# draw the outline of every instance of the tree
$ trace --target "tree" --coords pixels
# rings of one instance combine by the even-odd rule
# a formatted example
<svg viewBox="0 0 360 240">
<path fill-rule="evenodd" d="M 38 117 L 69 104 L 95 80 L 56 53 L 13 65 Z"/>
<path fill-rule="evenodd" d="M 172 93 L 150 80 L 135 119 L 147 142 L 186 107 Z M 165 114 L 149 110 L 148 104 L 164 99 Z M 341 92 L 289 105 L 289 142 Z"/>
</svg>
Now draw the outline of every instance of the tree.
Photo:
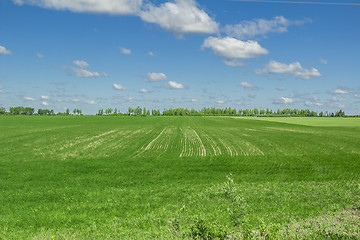
<svg viewBox="0 0 360 240">
<path fill-rule="evenodd" d="M 66 114 L 67 116 L 71 114 L 70 113 L 69 108 L 66 109 Z"/>
<path fill-rule="evenodd" d="M 0 107 L 0 115 L 2 115 L 6 114 L 6 109 L 4 107 Z"/>
</svg>

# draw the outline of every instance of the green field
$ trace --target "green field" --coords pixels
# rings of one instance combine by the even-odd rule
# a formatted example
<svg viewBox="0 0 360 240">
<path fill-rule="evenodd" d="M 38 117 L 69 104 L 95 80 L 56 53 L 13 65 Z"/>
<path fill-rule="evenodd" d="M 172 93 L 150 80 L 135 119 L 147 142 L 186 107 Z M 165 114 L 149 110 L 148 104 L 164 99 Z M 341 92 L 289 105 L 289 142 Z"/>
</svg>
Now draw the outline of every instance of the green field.
<svg viewBox="0 0 360 240">
<path fill-rule="evenodd" d="M 258 118 L 228 117 L 109 117 L 87 116 L 51 117 L 27 116 L 0 116 L 0 239 L 160 239 L 223 236 L 230 238 L 259 237 L 277 238 L 281 237 L 344 239 L 348 238 L 360 239 L 360 222 L 359 218 L 360 200 L 360 119 L 322 118 Z"/>
</svg>

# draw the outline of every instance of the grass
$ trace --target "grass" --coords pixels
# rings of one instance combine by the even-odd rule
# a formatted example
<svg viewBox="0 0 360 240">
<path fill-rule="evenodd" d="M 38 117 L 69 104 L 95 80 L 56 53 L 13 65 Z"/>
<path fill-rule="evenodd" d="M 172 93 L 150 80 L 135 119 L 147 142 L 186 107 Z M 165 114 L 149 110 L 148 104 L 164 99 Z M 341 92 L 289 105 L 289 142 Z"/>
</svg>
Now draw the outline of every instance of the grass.
<svg viewBox="0 0 360 240">
<path fill-rule="evenodd" d="M 360 233 L 352 228 L 359 226 L 360 190 L 360 119 L 287 118 L 285 123 L 283 119 L 269 118 L 187 117 L 99 117 L 94 116 L 70 117 L 2 116 L 0 123 L 0 239 L 145 239 L 154 238 L 167 239 L 224 236 L 236 238 L 272 237 L 277 238 L 317 238 L 350 236 L 359 240 Z M 225 194 L 224 190 L 230 173 L 232 181 L 232 198 Z"/>
</svg>

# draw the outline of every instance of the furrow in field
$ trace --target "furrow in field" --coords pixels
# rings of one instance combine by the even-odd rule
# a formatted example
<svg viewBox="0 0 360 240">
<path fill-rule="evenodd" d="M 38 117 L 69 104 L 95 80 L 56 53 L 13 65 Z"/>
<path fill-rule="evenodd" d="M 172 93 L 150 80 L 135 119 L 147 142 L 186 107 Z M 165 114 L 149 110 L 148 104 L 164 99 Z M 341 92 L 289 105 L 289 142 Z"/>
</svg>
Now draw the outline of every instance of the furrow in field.
<svg viewBox="0 0 360 240">
<path fill-rule="evenodd" d="M 181 130 L 183 138 L 182 137 L 181 143 L 182 149 L 180 154 L 179 157 L 186 157 L 199 156 L 203 157 L 207 155 L 207 152 L 203 141 L 199 135 L 196 131 L 196 130 L 189 128 L 182 128 Z"/>
<path fill-rule="evenodd" d="M 149 150 L 151 148 L 155 141 L 157 141 L 158 138 L 159 140 L 159 138 L 164 132 L 167 128 L 164 128 L 157 137 L 154 138 L 145 148 L 145 150 Z"/>
<path fill-rule="evenodd" d="M 200 133 L 202 134 L 210 145 L 213 151 L 214 155 L 214 156 L 221 155 L 221 150 L 218 145 L 209 135 L 204 132 Z"/>
</svg>

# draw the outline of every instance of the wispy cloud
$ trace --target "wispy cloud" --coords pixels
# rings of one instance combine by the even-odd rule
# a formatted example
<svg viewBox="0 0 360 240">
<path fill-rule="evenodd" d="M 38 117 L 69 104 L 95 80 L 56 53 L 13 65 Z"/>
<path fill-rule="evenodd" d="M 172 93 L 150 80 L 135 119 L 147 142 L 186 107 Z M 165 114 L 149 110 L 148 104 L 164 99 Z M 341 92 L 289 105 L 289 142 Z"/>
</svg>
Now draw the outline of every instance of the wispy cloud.
<svg viewBox="0 0 360 240">
<path fill-rule="evenodd" d="M 75 12 L 103 13 L 109 14 L 124 15 L 133 15 L 138 14 L 142 5 L 142 0 L 119 0 L 115 1 L 111 0 L 100 0 L 102 1 L 94 0 L 85 0 L 87 1 L 79 0 L 61 0 L 63 1 L 55 0 L 13 0 L 13 2 L 19 5 L 25 4 L 38 6 L 44 8 L 60 10 L 69 10 Z"/>
<path fill-rule="evenodd" d="M 243 2 L 247 2 L 264 3 L 277 3 L 294 4 L 311 4 L 328 5 L 341 5 L 356 6 L 360 6 L 360 3 L 347 3 L 325 2 L 307 1 L 282 1 L 264 0 L 233 0 L 231 1 Z"/>
<path fill-rule="evenodd" d="M 24 97 L 23 99 L 27 101 L 34 101 L 37 99 L 30 97 Z"/>
<path fill-rule="evenodd" d="M 92 72 L 85 69 L 77 68 L 70 67 L 70 68 L 77 77 L 86 78 L 92 78 L 105 77 L 108 75 L 105 73 Z"/>
<path fill-rule="evenodd" d="M 36 54 L 37 58 L 41 59 L 44 58 L 44 55 L 40 53 L 38 53 Z"/>
<path fill-rule="evenodd" d="M 168 77 L 163 73 L 148 73 L 145 78 L 146 81 L 151 82 L 155 82 L 164 81 L 168 80 Z"/>
<path fill-rule="evenodd" d="M 89 68 L 90 66 L 86 61 L 82 60 L 74 60 L 72 63 L 77 66 L 81 68 Z"/>
<path fill-rule="evenodd" d="M 268 33 L 280 33 L 287 32 L 289 26 L 294 25 L 301 25 L 312 21 L 309 19 L 293 21 L 286 18 L 282 16 L 277 16 L 270 20 L 264 19 L 255 19 L 251 21 L 242 21 L 238 24 L 232 25 L 226 25 L 223 30 L 227 35 L 241 39 L 248 39 L 258 35 L 262 35 L 264 36 Z"/>
<path fill-rule="evenodd" d="M 334 90 L 333 93 L 338 94 L 349 94 L 353 92 L 352 90 L 345 88 L 338 88 Z"/>
<path fill-rule="evenodd" d="M 92 72 L 86 69 L 90 67 L 90 66 L 86 61 L 80 60 L 75 60 L 74 59 L 73 64 L 77 66 L 79 68 L 73 67 L 69 67 L 65 66 L 64 68 L 67 68 L 71 70 L 75 76 L 83 78 L 91 78 L 106 77 L 108 76 L 107 73 Z"/>
<path fill-rule="evenodd" d="M 285 74 L 292 75 L 299 78 L 305 79 L 309 79 L 322 76 L 320 72 L 316 69 L 314 68 L 308 69 L 304 69 L 299 62 L 296 62 L 288 64 L 277 62 L 272 60 L 266 65 L 264 69 L 255 71 L 258 74 Z"/>
<path fill-rule="evenodd" d="M 286 97 L 282 97 L 273 101 L 274 104 L 285 104 L 285 105 L 289 104 L 293 104 L 294 102 L 293 98 Z"/>
<path fill-rule="evenodd" d="M 119 47 L 120 51 L 125 55 L 129 55 L 132 54 L 132 51 L 129 49 L 123 47 Z"/>
<path fill-rule="evenodd" d="M 244 81 L 240 83 L 239 86 L 243 87 L 243 88 L 252 90 L 257 89 L 257 86 L 254 84 L 249 83 L 249 82 Z"/>
</svg>

